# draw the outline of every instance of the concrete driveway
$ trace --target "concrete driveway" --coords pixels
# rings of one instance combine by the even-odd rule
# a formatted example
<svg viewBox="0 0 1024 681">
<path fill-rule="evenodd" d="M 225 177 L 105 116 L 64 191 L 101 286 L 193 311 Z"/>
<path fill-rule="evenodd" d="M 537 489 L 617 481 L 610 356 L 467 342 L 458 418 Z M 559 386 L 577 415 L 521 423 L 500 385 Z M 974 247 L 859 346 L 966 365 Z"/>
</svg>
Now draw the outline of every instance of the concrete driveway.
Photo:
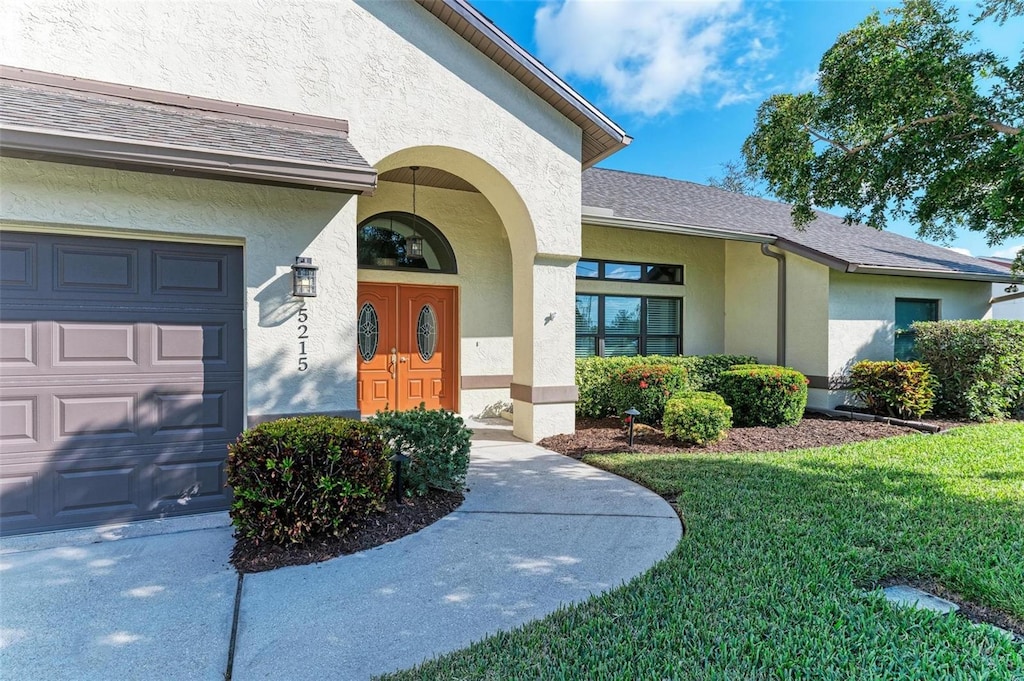
<svg viewBox="0 0 1024 681">
<path fill-rule="evenodd" d="M 682 535 L 679 520 L 667 502 L 638 485 L 512 438 L 506 428 L 475 424 L 467 500 L 458 511 L 416 534 L 375 549 L 318 564 L 244 576 L 236 621 L 234 616 L 238 578 L 227 562 L 232 540 L 225 513 L 150 525 L 165 534 L 130 537 L 147 531 L 142 523 L 114 531 L 119 540 L 93 531 L 4 539 L 0 560 L 0 668 L 4 678 L 90 679 L 223 679 L 230 660 L 232 679 L 361 679 L 410 666 L 552 612 L 560 606 L 614 587 L 641 573 L 670 552 Z M 233 656 L 229 655 L 233 623 L 237 625 Z"/>
</svg>

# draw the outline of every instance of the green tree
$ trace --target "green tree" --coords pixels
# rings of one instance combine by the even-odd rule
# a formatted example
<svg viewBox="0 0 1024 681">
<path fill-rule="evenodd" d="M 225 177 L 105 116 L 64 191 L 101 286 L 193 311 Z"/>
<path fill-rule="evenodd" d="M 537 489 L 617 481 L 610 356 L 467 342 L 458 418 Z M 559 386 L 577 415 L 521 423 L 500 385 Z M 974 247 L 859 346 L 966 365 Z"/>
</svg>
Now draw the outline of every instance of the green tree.
<svg viewBox="0 0 1024 681">
<path fill-rule="evenodd" d="M 792 204 L 794 225 L 804 226 L 815 218 L 813 208 L 846 208 L 848 219 L 884 229 L 888 217 L 908 218 L 917 224 L 920 236 L 947 241 L 962 227 L 984 233 L 990 246 L 1024 234 L 1024 71 L 1024 59 L 1014 65 L 986 49 L 975 49 L 973 32 L 957 29 L 958 12 L 936 0 L 905 0 L 902 6 L 889 11 L 889 21 L 875 11 L 853 30 L 841 36 L 821 59 L 817 92 L 801 94 L 778 94 L 761 103 L 753 131 L 742 146 L 748 171 L 764 180 L 775 197 Z M 1024 13 L 1024 0 L 987 0 L 976 20 L 1003 23 Z"/>
</svg>

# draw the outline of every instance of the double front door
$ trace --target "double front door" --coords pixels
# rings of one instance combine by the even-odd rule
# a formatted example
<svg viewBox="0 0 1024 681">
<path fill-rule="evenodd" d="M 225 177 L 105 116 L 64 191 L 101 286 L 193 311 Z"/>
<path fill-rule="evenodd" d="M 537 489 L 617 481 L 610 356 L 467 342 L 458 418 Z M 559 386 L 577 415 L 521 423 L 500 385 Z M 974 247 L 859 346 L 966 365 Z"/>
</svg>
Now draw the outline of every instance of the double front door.
<svg viewBox="0 0 1024 681">
<path fill-rule="evenodd" d="M 441 408 L 457 410 L 456 378 L 458 371 L 456 348 L 457 328 L 457 293 L 456 288 L 392 284 L 360 283 L 358 291 L 357 344 L 358 373 L 357 380 L 357 398 L 360 412 L 367 416 L 379 410 L 408 410 L 423 404 L 428 408 Z"/>
</svg>

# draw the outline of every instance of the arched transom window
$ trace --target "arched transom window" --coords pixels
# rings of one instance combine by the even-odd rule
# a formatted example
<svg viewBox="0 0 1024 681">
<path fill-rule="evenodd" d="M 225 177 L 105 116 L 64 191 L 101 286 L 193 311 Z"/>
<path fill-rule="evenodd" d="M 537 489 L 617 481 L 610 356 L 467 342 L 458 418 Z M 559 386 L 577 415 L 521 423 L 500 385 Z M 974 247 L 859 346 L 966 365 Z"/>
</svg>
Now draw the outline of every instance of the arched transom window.
<svg viewBox="0 0 1024 681">
<path fill-rule="evenodd" d="M 457 269 L 454 254 L 448 241 L 436 227 L 420 217 L 405 212 L 386 212 L 374 216 L 362 222 L 358 228 L 357 242 L 358 264 L 359 268 L 414 270 L 445 273 L 456 273 Z"/>
</svg>

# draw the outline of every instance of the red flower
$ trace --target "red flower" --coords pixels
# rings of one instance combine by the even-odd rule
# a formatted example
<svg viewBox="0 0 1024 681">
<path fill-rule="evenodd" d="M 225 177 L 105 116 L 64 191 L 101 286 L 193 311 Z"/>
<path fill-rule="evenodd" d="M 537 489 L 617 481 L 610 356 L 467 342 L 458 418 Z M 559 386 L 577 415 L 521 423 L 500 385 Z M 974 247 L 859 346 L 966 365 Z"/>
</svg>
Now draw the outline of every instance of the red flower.
<svg viewBox="0 0 1024 681">
<path fill-rule="evenodd" d="M 646 389 L 648 387 L 648 383 L 645 381 L 640 381 L 639 383 L 639 387 L 642 389 Z"/>
</svg>

